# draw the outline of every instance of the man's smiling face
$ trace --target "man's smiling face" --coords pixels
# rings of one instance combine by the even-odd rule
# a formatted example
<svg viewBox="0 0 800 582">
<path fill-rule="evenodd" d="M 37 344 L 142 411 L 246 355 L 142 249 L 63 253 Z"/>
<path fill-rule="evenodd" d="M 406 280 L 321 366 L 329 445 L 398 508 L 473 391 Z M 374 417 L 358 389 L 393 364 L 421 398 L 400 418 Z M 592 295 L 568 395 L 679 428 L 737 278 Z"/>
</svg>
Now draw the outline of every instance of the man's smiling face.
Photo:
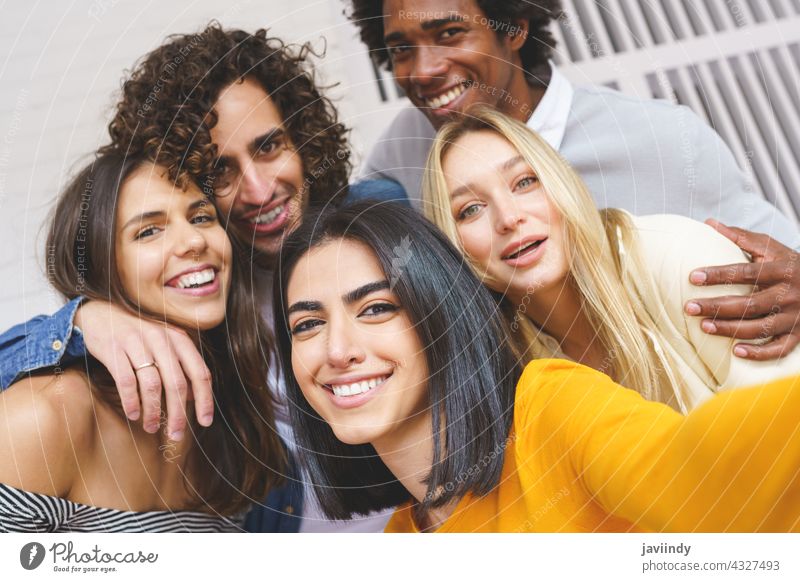
<svg viewBox="0 0 800 582">
<path fill-rule="evenodd" d="M 211 139 L 218 149 L 216 192 L 217 203 L 222 213 L 239 237 L 267 259 L 275 258 L 284 237 L 299 220 L 308 203 L 308 195 L 304 187 L 303 163 L 283 124 L 283 119 L 278 109 L 262 87 L 252 79 L 236 82 L 223 89 L 214 107 L 218 122 L 211 130 Z"/>
<path fill-rule="evenodd" d="M 511 95 L 517 96 L 521 79 L 523 88 L 525 83 L 518 52 L 525 39 L 526 26 L 516 35 L 498 34 L 489 27 L 489 21 L 474 0 L 384 0 L 384 41 L 389 51 L 395 78 L 415 106 L 419 108 L 438 129 L 451 115 L 463 112 L 474 103 L 482 103 L 507 111 Z"/>
</svg>

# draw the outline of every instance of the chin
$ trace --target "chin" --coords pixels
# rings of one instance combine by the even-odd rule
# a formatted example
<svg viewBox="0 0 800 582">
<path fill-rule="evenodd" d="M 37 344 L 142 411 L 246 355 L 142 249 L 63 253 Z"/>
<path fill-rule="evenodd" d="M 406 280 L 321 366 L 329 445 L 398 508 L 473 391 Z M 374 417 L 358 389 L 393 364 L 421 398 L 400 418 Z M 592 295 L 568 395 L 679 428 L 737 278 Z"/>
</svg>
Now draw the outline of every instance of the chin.
<svg viewBox="0 0 800 582">
<path fill-rule="evenodd" d="M 369 444 L 375 440 L 375 435 L 370 432 L 372 431 L 367 431 L 356 429 L 354 430 L 350 427 L 346 428 L 343 428 L 339 430 L 334 429 L 334 434 L 336 438 L 345 444 L 354 446 L 359 445 Z"/>
</svg>

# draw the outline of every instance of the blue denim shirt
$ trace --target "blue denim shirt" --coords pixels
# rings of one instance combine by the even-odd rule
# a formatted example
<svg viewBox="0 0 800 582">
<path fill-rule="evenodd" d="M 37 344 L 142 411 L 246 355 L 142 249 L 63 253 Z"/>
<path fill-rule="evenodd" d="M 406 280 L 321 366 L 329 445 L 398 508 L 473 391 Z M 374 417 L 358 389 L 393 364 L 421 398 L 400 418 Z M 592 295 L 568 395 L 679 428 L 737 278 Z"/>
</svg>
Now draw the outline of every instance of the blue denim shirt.
<svg viewBox="0 0 800 582">
<path fill-rule="evenodd" d="M 68 365 L 87 354 L 82 335 L 79 329 L 73 325 L 74 316 L 84 298 L 80 297 L 69 302 L 51 316 L 40 315 L 11 328 L 0 336 L 0 390 L 4 390 L 28 373 L 42 369 Z M 264 503 L 257 505 L 247 516 L 245 527 L 249 532 L 298 532 L 303 503 L 302 487 L 296 467 L 292 464 L 287 485 L 270 493 Z M 346 202 L 361 200 L 367 198 L 382 201 L 395 201 L 409 205 L 408 199 L 401 185 L 389 180 L 367 180 L 351 185 Z"/>
</svg>

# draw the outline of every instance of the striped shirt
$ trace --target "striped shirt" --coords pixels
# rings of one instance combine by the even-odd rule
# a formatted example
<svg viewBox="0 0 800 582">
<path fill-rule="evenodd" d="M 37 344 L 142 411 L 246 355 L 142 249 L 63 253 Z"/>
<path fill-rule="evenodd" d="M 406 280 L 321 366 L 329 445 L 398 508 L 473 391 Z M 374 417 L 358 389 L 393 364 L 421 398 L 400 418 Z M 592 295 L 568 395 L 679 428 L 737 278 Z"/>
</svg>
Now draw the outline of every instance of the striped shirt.
<svg viewBox="0 0 800 582">
<path fill-rule="evenodd" d="M 242 531 L 243 520 L 239 518 L 230 518 L 192 511 L 160 511 L 140 512 L 96 507 L 73 502 L 66 499 L 25 491 L 0 483 L 0 532 L 33 533 L 66 532 L 134 532 L 169 533 L 213 533 Z"/>
</svg>

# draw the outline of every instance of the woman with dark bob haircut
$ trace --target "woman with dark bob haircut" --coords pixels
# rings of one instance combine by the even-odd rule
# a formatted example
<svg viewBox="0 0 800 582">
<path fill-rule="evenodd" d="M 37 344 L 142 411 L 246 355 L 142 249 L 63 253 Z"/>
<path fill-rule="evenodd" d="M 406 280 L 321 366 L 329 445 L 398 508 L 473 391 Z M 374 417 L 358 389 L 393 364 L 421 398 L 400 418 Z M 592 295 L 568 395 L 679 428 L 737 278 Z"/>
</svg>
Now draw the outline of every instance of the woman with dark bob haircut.
<svg viewBox="0 0 800 582">
<path fill-rule="evenodd" d="M 115 384 L 106 369 L 91 357 L 63 369 L 58 367 L 28 375 L 0 395 L 0 531 L 85 531 L 212 532 L 241 530 L 245 510 L 282 481 L 286 455 L 274 427 L 272 402 L 265 384 L 270 346 L 260 319 L 247 308 L 251 296 L 240 255 L 220 223 L 213 203 L 190 180 L 182 190 L 169 176 L 167 169 L 144 158 L 126 157 L 108 153 L 98 156 L 74 178 L 57 201 L 47 241 L 49 282 L 68 300 L 79 296 L 109 302 L 136 314 L 180 327 L 194 342 L 211 372 L 218 418 L 209 428 L 190 423 L 190 434 L 184 439 L 162 433 L 148 434 L 140 424 L 125 419 Z M 130 362 L 138 373 L 156 366 L 156 354 L 142 354 L 140 361 Z"/>
<path fill-rule="evenodd" d="M 795 477 L 800 461 L 800 382 L 792 378 L 716 396 L 686 416 L 624 388 L 596 370 L 564 360 L 542 359 L 529 363 L 521 376 L 494 301 L 447 238 L 415 212 L 395 204 L 364 202 L 311 215 L 284 243 L 276 283 L 275 319 L 279 354 L 285 368 L 294 370 L 286 379 L 299 448 L 323 509 L 331 518 L 346 518 L 399 505 L 386 531 L 507 531 L 789 531 L 800 525 L 800 482 Z"/>
</svg>

